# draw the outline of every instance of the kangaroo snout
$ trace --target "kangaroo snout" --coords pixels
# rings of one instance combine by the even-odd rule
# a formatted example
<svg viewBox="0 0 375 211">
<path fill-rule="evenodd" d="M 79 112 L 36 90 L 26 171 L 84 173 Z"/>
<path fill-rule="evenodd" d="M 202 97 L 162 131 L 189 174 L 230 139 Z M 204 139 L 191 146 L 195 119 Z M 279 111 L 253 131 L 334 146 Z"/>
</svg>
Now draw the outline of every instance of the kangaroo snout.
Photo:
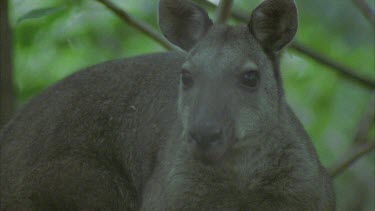
<svg viewBox="0 0 375 211">
<path fill-rule="evenodd" d="M 203 125 L 198 125 L 192 128 L 189 133 L 189 139 L 197 145 L 200 149 L 205 150 L 209 149 L 211 146 L 221 144 L 223 141 L 223 130 L 221 126 L 217 124 L 213 123 L 207 123 Z"/>
<path fill-rule="evenodd" d="M 218 121 L 209 121 L 209 122 L 201 120 L 191 125 L 188 135 L 188 139 L 190 147 L 193 151 L 193 154 L 196 159 L 205 163 L 211 163 L 219 161 L 232 146 L 236 139 L 234 136 L 233 128 L 228 124 Z"/>
</svg>

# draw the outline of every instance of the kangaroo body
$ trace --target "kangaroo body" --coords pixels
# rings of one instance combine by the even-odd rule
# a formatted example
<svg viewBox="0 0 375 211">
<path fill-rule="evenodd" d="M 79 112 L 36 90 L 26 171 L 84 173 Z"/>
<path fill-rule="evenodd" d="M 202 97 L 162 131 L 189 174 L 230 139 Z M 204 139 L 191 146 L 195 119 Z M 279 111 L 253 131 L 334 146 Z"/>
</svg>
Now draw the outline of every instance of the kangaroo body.
<svg viewBox="0 0 375 211">
<path fill-rule="evenodd" d="M 179 73 L 174 70 L 184 58 L 176 53 L 166 53 L 110 62 L 93 67 L 71 76 L 34 99 L 3 129 L 0 136 L 1 144 L 1 173 L 2 207 L 6 210 L 15 210 L 12 206 L 42 210 L 58 208 L 62 210 L 71 209 L 84 209 L 91 210 L 98 207 L 115 210 L 134 209 L 139 206 L 142 190 L 155 165 L 157 153 L 164 144 L 171 126 L 176 118 L 176 108 L 177 88 Z M 138 71 L 131 71 L 136 67 Z M 157 61 L 158 67 L 154 66 Z"/>
<path fill-rule="evenodd" d="M 266 0 L 253 14 L 252 23 L 248 26 L 213 26 L 203 9 L 186 0 L 171 1 L 160 0 L 160 26 L 166 37 L 186 51 L 155 54 L 104 63 L 79 72 L 60 82 L 32 100 L 0 132 L 1 154 L 1 210 L 286 210 L 335 210 L 335 205 L 331 180 L 320 163 L 308 135 L 285 101 L 278 69 L 278 56 L 272 52 L 279 50 L 292 39 L 290 30 L 277 30 L 287 35 L 272 42 L 256 25 L 265 17 L 256 13 L 274 7 L 274 4 L 286 4 L 287 9 L 293 9 L 294 2 Z M 175 19 L 180 13 L 185 15 Z M 184 27 L 178 21 L 184 21 Z"/>
</svg>

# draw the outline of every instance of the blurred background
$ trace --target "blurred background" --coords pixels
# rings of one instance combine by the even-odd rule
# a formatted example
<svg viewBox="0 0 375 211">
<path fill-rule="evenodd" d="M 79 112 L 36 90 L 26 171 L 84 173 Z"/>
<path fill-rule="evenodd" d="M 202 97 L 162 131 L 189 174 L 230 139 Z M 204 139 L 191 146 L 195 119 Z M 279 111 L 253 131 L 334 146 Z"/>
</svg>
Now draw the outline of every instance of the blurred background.
<svg viewBox="0 0 375 211">
<path fill-rule="evenodd" d="M 53 84 L 80 69 L 104 61 L 155 52 L 165 51 L 165 49 L 148 37 L 127 24 L 102 4 L 95 0 L 8 0 L 9 8 L 9 21 L 12 32 L 13 56 L 13 85 L 16 102 L 14 107 L 19 108 L 31 98 Z M 375 135 L 373 109 L 374 111 L 374 86 L 364 85 L 349 79 L 341 74 L 334 68 L 329 67 L 290 47 L 283 55 L 282 64 L 282 74 L 288 100 L 309 133 L 316 147 L 322 163 L 327 167 L 335 166 L 337 162 L 351 155 L 351 151 L 362 144 L 374 141 Z M 321 56 L 329 58 L 330 62 L 336 63 L 371 81 L 375 81 L 374 23 L 366 19 L 352 0 L 296 0 L 300 17 L 300 26 L 296 40 Z M 358 210 L 375 211 L 375 152 L 370 152 L 334 178 L 338 206 L 338 210 Z M 114 4 L 123 9 L 134 17 L 147 23 L 157 29 L 157 0 L 111 0 Z M 262 1 L 258 0 L 234 0 L 234 9 L 250 17 L 251 11 Z M 375 8 L 374 1 L 364 1 L 371 8 Z M 237 20 L 231 19 L 229 24 L 237 24 Z M 215 17 L 215 11 L 211 9 L 209 14 Z M 6 62 L 1 58 L 2 65 Z M 5 12 L 3 7 L 0 12 Z"/>
</svg>

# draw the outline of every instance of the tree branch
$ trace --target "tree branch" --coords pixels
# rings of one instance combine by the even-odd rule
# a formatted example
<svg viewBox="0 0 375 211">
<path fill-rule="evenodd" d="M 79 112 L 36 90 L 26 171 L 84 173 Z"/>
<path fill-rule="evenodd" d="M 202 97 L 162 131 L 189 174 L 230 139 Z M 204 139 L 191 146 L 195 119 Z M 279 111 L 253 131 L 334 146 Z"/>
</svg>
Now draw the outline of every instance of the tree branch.
<svg viewBox="0 0 375 211">
<path fill-rule="evenodd" d="M 353 147 L 352 145 L 353 150 L 345 154 L 345 156 L 334 165 L 330 169 L 330 174 L 334 177 L 340 174 L 356 161 L 366 154 L 375 149 L 375 142 L 369 143 L 368 135 L 372 125 L 373 125 L 375 112 L 374 108 L 375 104 L 375 92 L 372 93 L 368 108 L 364 113 L 358 125 L 358 127 L 353 143 Z"/>
<path fill-rule="evenodd" d="M 224 24 L 227 20 L 229 17 L 231 13 L 231 11 L 233 4 L 233 0 L 221 0 L 218 6 L 217 10 L 217 14 L 216 23 L 220 24 Z"/>
<path fill-rule="evenodd" d="M 359 159 L 368 153 L 375 149 L 375 139 L 372 143 L 362 144 L 364 145 L 357 146 L 352 150 L 345 154 L 343 158 L 337 163 L 330 168 L 329 167 L 329 172 L 332 177 L 336 177 L 337 176 L 344 171 L 351 165 L 357 161 Z"/>
<path fill-rule="evenodd" d="M 111 1 L 107 0 L 97 0 L 104 5 L 109 9 L 112 11 L 125 22 L 131 26 L 137 29 L 158 43 L 165 48 L 169 50 L 181 50 L 175 46 L 165 39 L 163 35 L 162 35 L 152 27 L 146 23 L 142 21 L 135 19 L 135 18 L 128 14 L 123 10 L 112 3 Z"/>
<path fill-rule="evenodd" d="M 366 111 L 364 113 L 358 125 L 358 127 L 353 143 L 355 145 L 363 144 L 367 142 L 368 140 L 367 136 L 368 136 L 370 130 L 374 123 L 375 117 L 375 91 L 374 91 L 371 96 L 371 98 L 368 106 Z"/>
<path fill-rule="evenodd" d="M 248 22 L 250 20 L 250 16 L 249 16 L 243 12 L 239 11 L 235 11 L 231 10 L 229 14 L 231 16 L 238 21 L 244 22 Z M 216 9 L 218 7 L 215 4 L 206 0 L 194 0 L 195 2 L 204 7 L 212 9 Z"/>
<path fill-rule="evenodd" d="M 370 89 L 375 89 L 375 81 L 364 76 L 357 74 L 356 71 L 327 57 L 322 55 L 319 53 L 312 50 L 308 47 L 298 42 L 294 42 L 290 47 L 297 52 L 301 54 L 309 57 L 313 59 L 317 62 L 322 64 L 337 72 L 342 76 L 363 86 Z M 232 11 L 231 16 L 235 19 L 242 22 L 247 22 L 250 20 L 250 16 L 243 12 L 239 11 Z M 215 9 L 216 5 L 206 0 L 194 0 L 199 4 L 206 7 Z"/>
<path fill-rule="evenodd" d="M 367 18 L 372 26 L 375 26 L 375 11 L 369 6 L 365 0 L 352 0 L 353 2 L 361 12 L 364 17 Z"/>
<path fill-rule="evenodd" d="M 375 89 L 375 81 L 367 78 L 364 76 L 359 75 L 356 71 L 341 64 L 332 60 L 313 50 L 297 42 L 294 42 L 291 46 L 293 50 L 294 50 L 306 56 L 307 56 L 323 65 L 331 68 L 335 70 L 339 73 L 344 77 L 358 84 L 370 89 Z"/>
<path fill-rule="evenodd" d="M 339 63 L 333 61 L 325 57 L 305 46 L 296 42 L 291 46 L 291 47 L 298 52 L 310 57 L 316 61 L 322 64 L 335 70 L 343 76 L 364 86 L 371 89 L 375 89 L 375 81 L 366 78 L 355 73 L 356 71 L 346 67 Z M 98 0 L 117 15 L 128 24 L 144 33 L 151 38 L 167 49 L 172 50 L 181 50 L 175 46 L 165 39 L 162 35 L 147 24 L 134 18 L 108 0 Z M 248 21 L 249 17 L 243 13 L 235 11 L 231 13 L 234 18 L 241 21 Z M 214 4 L 205 0 L 195 0 L 199 3 L 212 8 L 217 8 Z M 222 0 L 222 5 L 228 5 L 228 3 L 224 3 L 230 0 Z M 226 8 L 225 12 L 226 10 L 230 15 L 230 11 L 227 6 L 222 8 Z"/>
<path fill-rule="evenodd" d="M 14 109 L 14 96 L 12 74 L 12 46 L 11 37 L 12 35 L 8 17 L 8 0 L 0 0 L 0 47 L 0 61 L 1 59 L 0 66 L 0 128 L 10 119 Z"/>
</svg>

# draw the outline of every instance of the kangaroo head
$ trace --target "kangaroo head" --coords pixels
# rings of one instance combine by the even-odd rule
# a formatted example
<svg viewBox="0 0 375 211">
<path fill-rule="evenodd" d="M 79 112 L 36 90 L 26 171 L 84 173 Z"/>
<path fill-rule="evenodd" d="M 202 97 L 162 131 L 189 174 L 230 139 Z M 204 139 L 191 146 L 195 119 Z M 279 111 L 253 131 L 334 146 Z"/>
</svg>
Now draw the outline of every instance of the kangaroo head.
<svg viewBox="0 0 375 211">
<path fill-rule="evenodd" d="M 186 51 L 186 60 L 180 69 L 181 75 L 179 94 L 178 110 L 183 127 L 183 135 L 198 157 L 210 161 L 216 161 L 223 157 L 234 146 L 242 146 L 257 140 L 260 133 L 266 133 L 278 124 L 279 108 L 282 101 L 282 89 L 276 57 L 277 53 L 292 40 L 297 30 L 297 10 L 293 0 L 265 0 L 252 13 L 250 22 L 246 25 L 233 26 L 213 24 L 206 11 L 188 0 L 160 0 L 159 9 L 159 25 L 166 38 L 173 43 Z"/>
</svg>

